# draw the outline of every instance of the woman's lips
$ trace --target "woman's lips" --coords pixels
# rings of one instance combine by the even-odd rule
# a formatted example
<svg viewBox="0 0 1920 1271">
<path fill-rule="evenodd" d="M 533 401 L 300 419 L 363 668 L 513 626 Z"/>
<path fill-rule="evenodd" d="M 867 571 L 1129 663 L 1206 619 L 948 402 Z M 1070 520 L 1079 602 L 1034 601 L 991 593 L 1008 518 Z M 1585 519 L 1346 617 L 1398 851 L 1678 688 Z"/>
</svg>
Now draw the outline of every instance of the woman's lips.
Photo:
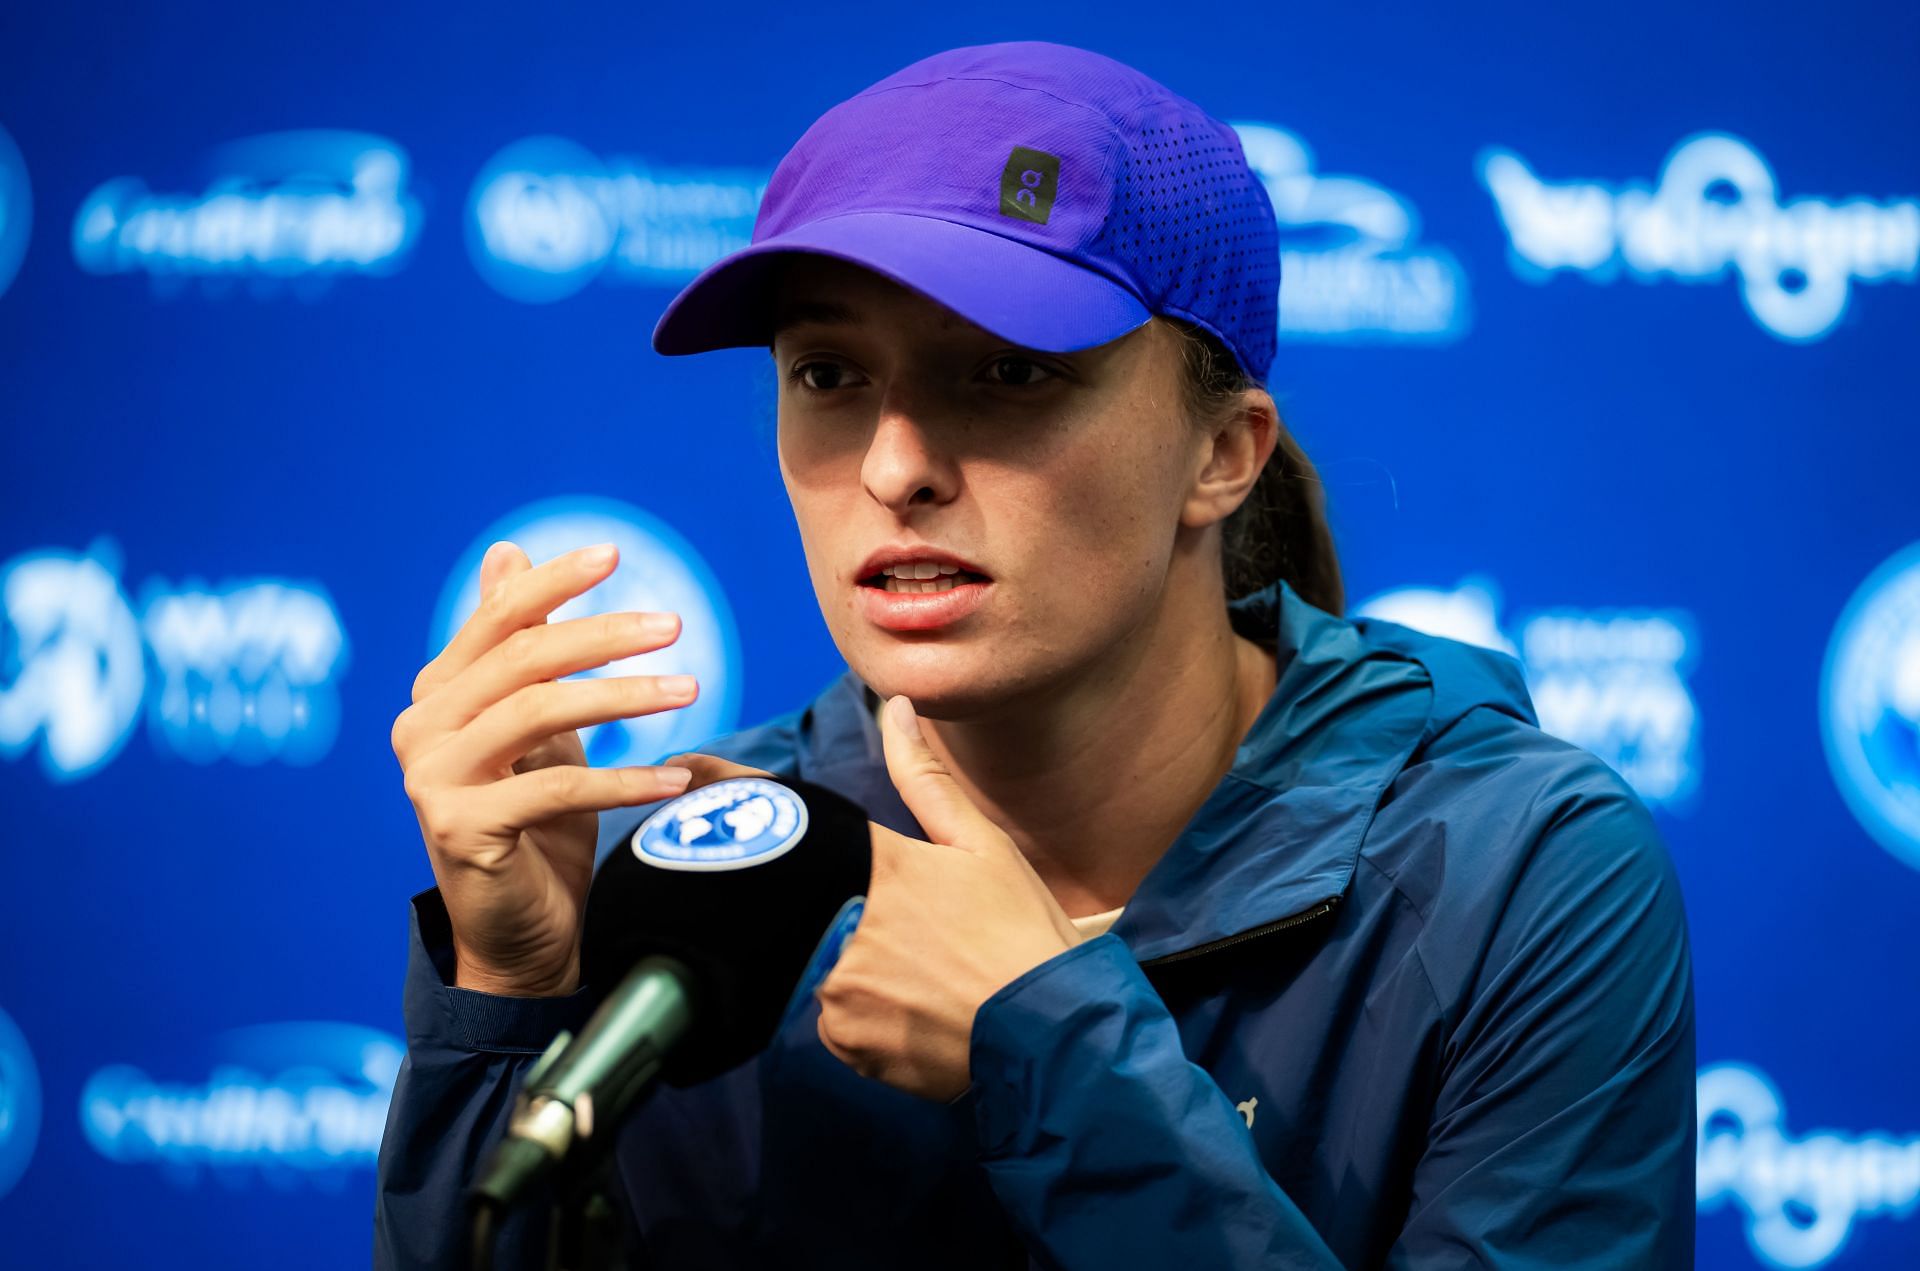
<svg viewBox="0 0 1920 1271">
<path fill-rule="evenodd" d="M 890 592 L 882 585 L 859 584 L 860 601 L 869 620 L 883 629 L 895 631 L 922 631 L 936 629 L 957 622 L 971 614 L 983 603 L 992 584 L 990 579 L 974 576 L 969 581 L 959 582 L 947 590 L 935 592 Z"/>
</svg>

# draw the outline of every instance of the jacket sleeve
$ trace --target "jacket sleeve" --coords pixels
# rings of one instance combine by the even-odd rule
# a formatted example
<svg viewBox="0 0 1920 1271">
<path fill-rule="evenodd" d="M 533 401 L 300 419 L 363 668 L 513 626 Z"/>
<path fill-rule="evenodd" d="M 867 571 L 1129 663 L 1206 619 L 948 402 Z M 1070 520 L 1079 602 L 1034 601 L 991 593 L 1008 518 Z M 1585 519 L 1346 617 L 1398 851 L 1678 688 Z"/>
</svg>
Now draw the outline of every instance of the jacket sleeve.
<svg viewBox="0 0 1920 1271">
<path fill-rule="evenodd" d="M 1611 794 L 1581 798 L 1555 816 L 1502 901 L 1456 1017 L 1447 1023 L 1431 1131 L 1415 1173 L 1412 1209 L 1387 1264 L 1398 1271 L 1459 1264 L 1519 1271 L 1548 1268 L 1590 1271 L 1624 1267 L 1689 1268 L 1694 1258 L 1695 1036 L 1689 941 L 1674 867 L 1644 806 L 1622 785 Z"/>
<path fill-rule="evenodd" d="M 1625 795 L 1580 803 L 1547 830 L 1492 912 L 1436 931 L 1436 939 L 1473 942 L 1484 954 L 1440 1056 L 1436 1101 L 1407 1217 L 1388 1257 L 1396 1271 L 1472 1266 L 1517 1271 L 1551 1268 L 1691 1267 L 1693 1254 L 1694 1023 L 1687 936 L 1673 869 L 1642 805 Z M 1124 1265 L 1143 1248 L 1160 1263 L 1225 1268 L 1336 1268 L 1340 1263 L 1264 1168 L 1242 1119 L 1211 1077 L 1185 1058 L 1174 1022 L 1122 942 L 1110 933 L 1061 954 L 1004 987 L 976 1015 L 971 1057 L 981 1160 L 996 1194 L 1041 1266 L 1068 1271 Z"/>
<path fill-rule="evenodd" d="M 1175 1023 L 1122 940 L 1109 933 L 1084 942 L 1024 974 L 987 1000 L 976 1016 L 970 1054 L 980 1158 L 995 1194 L 1040 1266 L 1067 1271 L 1137 1265 L 1141 1250 L 1152 1250 L 1155 1266 L 1331 1271 L 1340 1265 L 1306 1218 L 1266 1172 L 1242 1115 L 1208 1074 L 1185 1057 Z"/>
<path fill-rule="evenodd" d="M 587 986 L 567 997 L 512 997 L 453 987 L 450 927 L 437 888 L 413 897 L 402 1011 L 407 1051 L 397 1076 L 377 1162 L 372 1264 L 376 1271 L 464 1271 L 469 1265 L 469 1215 L 464 1192 L 492 1145 L 503 1135 L 524 1074 L 562 1028 L 578 1031 L 591 1011 Z M 495 1265 L 503 1271 L 545 1267 L 549 1200 L 542 1195 L 510 1216 L 499 1230 Z"/>
</svg>

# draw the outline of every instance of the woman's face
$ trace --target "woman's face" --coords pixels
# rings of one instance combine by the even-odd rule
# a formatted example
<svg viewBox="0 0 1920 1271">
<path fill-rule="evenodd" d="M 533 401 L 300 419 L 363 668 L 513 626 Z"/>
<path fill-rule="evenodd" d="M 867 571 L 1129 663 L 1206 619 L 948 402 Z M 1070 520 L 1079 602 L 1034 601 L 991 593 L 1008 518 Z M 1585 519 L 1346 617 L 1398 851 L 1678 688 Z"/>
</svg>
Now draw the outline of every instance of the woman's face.
<svg viewBox="0 0 1920 1271">
<path fill-rule="evenodd" d="M 1160 614 L 1184 503 L 1202 459 L 1199 434 L 1181 412 L 1177 337 L 1156 321 L 1097 348 L 1061 355 L 1021 349 L 893 281 L 847 262 L 811 255 L 791 259 L 776 300 L 779 458 L 820 608 L 846 663 L 883 697 L 906 692 L 930 718 L 965 719 L 1044 687 L 1121 671 L 1130 638 L 1168 617 Z M 897 552 L 926 565 L 950 572 L 927 580 L 888 579 L 876 566 Z"/>
</svg>

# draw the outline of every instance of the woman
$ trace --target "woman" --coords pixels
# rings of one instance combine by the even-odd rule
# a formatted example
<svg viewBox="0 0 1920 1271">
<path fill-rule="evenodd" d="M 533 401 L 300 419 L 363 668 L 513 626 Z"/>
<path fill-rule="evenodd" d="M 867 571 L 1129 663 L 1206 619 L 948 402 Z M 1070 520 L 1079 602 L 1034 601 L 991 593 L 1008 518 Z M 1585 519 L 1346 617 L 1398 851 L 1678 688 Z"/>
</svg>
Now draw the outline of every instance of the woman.
<svg viewBox="0 0 1920 1271">
<path fill-rule="evenodd" d="M 798 776 L 848 794 L 878 823 L 869 906 L 834 969 L 761 1056 L 710 1082 L 657 1092 L 619 1132 L 617 1170 L 634 1265 L 902 1267 L 1674 1267 L 1692 1263 L 1693 1016 L 1685 926 L 1673 874 L 1642 805 L 1597 759 L 1540 733 L 1512 660 L 1386 624 L 1349 622 L 1311 468 L 1284 434 L 1261 380 L 1273 356 L 1278 265 L 1272 209 L 1228 128 L 1128 67 L 1058 44 L 1016 43 L 955 50 L 920 61 L 827 113 L 779 165 L 748 247 L 703 272 L 666 310 L 653 341 L 665 354 L 765 343 L 780 379 L 777 450 L 818 600 L 849 673 L 804 709 L 654 768 L 586 769 L 573 728 L 686 703 L 697 687 L 646 677 L 556 682 L 557 677 L 672 640 L 671 616 L 544 622 L 547 612 L 608 574 L 611 558 L 583 550 L 538 566 L 498 544 L 483 566 L 484 604 L 421 677 L 393 735 L 440 886 L 417 898 L 406 1008 L 409 1047 L 380 1160 L 377 1266 L 461 1266 L 461 1187 L 504 1124 L 515 1083 L 556 1032 L 584 1018 L 578 935 L 600 810 L 644 804 L 741 770 Z M 538 1214 L 502 1231 L 502 1265 L 537 1265 Z"/>
</svg>

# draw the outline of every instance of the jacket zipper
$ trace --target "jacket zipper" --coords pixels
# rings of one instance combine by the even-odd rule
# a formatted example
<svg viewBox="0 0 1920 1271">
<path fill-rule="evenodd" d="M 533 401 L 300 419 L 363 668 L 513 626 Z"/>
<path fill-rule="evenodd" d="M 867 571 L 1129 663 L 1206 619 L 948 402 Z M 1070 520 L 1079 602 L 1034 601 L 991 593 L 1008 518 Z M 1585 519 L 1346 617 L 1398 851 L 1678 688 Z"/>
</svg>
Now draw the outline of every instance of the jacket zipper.
<svg viewBox="0 0 1920 1271">
<path fill-rule="evenodd" d="M 1341 898 L 1338 894 L 1324 900 L 1311 908 L 1253 929 L 1188 949 L 1150 959 L 1139 964 L 1144 968 L 1185 960 L 1312 921 L 1331 912 Z"/>
</svg>

